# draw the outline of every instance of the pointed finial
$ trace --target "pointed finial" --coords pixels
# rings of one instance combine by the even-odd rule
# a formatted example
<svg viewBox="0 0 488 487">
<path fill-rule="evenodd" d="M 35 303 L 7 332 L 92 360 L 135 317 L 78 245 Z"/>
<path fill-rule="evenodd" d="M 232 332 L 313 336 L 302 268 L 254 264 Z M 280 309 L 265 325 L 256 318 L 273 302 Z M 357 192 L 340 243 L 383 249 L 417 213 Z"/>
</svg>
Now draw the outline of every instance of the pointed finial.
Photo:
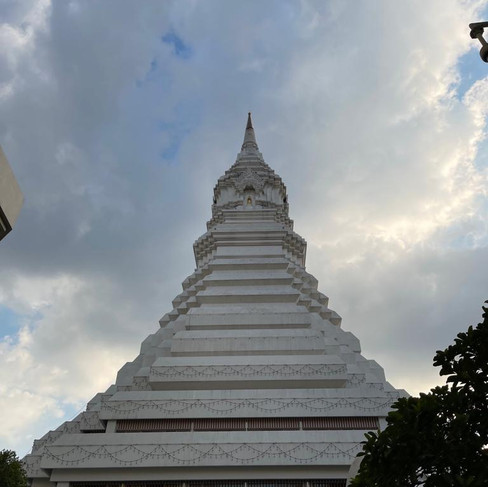
<svg viewBox="0 0 488 487">
<path fill-rule="evenodd" d="M 245 133 L 244 139 L 241 150 L 259 150 L 257 145 L 251 117 L 251 112 L 248 112 L 248 118 Z"/>
<path fill-rule="evenodd" d="M 251 116 L 251 112 L 248 112 L 248 119 L 247 123 L 246 130 L 249 129 L 253 129 Z"/>
</svg>

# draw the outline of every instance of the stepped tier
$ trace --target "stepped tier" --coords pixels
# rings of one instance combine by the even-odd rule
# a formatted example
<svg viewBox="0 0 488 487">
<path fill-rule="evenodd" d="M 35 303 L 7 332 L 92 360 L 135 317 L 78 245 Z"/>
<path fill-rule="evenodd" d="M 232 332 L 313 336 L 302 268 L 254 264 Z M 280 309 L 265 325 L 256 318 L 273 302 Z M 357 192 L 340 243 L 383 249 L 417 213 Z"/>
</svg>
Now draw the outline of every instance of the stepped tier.
<svg viewBox="0 0 488 487">
<path fill-rule="evenodd" d="M 345 487 L 350 466 L 359 450 L 365 431 L 381 428 L 393 402 L 406 393 L 394 388 L 385 380 L 383 370 L 376 362 L 362 357 L 358 338 L 341 328 L 341 317 L 328 307 L 328 298 L 317 289 L 317 280 L 305 270 L 306 242 L 293 231 L 293 222 L 289 219 L 286 188 L 280 178 L 263 162 L 249 121 L 240 155 L 215 186 L 212 214 L 205 233 L 193 244 L 197 270 L 183 281 L 183 292 L 172 301 L 173 309 L 159 320 L 160 328 L 142 342 L 140 355 L 120 369 L 115 384 L 89 401 L 87 410 L 34 443 L 32 454 L 24 458 L 34 486 L 112 487 L 181 485 L 244 486 L 258 485 Z"/>
</svg>

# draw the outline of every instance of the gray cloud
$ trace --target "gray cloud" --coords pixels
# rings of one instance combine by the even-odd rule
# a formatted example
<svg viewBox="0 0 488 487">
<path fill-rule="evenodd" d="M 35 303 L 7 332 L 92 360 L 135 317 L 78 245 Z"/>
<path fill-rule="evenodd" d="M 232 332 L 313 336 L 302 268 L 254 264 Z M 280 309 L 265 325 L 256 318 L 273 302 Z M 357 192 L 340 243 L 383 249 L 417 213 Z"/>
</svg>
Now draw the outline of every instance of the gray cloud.
<svg viewBox="0 0 488 487">
<path fill-rule="evenodd" d="M 16 229 L 0 245 L 0 303 L 23 315 L 18 334 L 0 342 L 2 409 L 11 427 L 1 440 L 10 448 L 28 449 L 31 434 L 41 434 L 114 380 L 117 368 L 137 354 L 140 340 L 158 328 L 157 319 L 169 310 L 184 278 L 194 270 L 191 244 L 206 228 L 214 182 L 233 162 L 240 145 L 247 111 L 253 110 L 258 142 L 266 160 L 285 180 L 296 230 L 309 241 L 308 270 L 316 275 L 333 308 L 344 317 L 343 326 L 360 337 L 365 355 L 383 364 L 390 381 L 415 393 L 438 381 L 431 362 L 435 349 L 448 345 L 457 332 L 479 321 L 479 307 L 487 295 L 486 281 L 480 271 L 486 263 L 486 169 L 483 148 L 486 79 L 461 99 L 455 90 L 462 74 L 456 64 L 472 45 L 466 27 L 487 2 L 429 1 L 400 4 L 355 2 L 147 2 L 142 6 L 133 2 L 12 2 L 3 6 L 0 39 L 10 47 L 0 53 L 0 140 L 27 198 Z M 175 36 L 187 49 L 181 54 L 167 36 Z M 40 405 L 35 414 L 25 405 L 34 400 Z"/>
</svg>

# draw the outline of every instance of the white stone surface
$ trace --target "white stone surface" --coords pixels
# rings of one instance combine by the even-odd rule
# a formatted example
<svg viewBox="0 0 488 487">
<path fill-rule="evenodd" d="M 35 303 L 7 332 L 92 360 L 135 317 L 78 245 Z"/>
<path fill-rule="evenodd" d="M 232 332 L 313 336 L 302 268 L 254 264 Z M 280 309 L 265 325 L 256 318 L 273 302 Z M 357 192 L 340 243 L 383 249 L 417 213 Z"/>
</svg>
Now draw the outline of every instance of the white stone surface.
<svg viewBox="0 0 488 487">
<path fill-rule="evenodd" d="M 248 126 L 242 150 L 233 166 L 219 179 L 214 191 L 212 218 L 207 224 L 207 231 L 193 244 L 197 270 L 183 281 L 183 292 L 172 301 L 173 308 L 160 319 L 160 327 L 142 342 L 140 355 L 120 369 L 115 385 L 89 402 L 86 412 L 35 442 L 32 455 L 26 457 L 29 475 L 41 487 L 47 487 L 46 480 L 53 482 L 185 479 L 280 478 L 346 478 L 364 435 L 361 429 L 323 430 L 303 430 L 257 431 L 117 432 L 117 421 L 213 418 L 218 421 L 237 418 L 270 418 L 299 418 L 300 429 L 305 418 L 378 418 L 381 425 L 393 402 L 404 393 L 387 383 L 382 369 L 376 362 L 362 357 L 358 338 L 340 328 L 341 317 L 328 307 L 328 298 L 317 289 L 317 280 L 305 271 L 306 242 L 293 231 L 293 222 L 289 219 L 286 188 L 281 180 L 265 163 L 257 148 L 253 129 Z"/>
</svg>

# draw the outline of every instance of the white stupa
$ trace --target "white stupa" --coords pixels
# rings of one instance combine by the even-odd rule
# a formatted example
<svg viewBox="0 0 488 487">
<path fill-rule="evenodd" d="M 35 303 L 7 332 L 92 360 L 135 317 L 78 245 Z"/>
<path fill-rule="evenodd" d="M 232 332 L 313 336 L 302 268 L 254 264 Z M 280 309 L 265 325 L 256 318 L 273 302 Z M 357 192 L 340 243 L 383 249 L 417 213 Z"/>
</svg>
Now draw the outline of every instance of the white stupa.
<svg viewBox="0 0 488 487">
<path fill-rule="evenodd" d="M 383 370 L 376 362 L 362 357 L 357 337 L 341 329 L 341 318 L 328 307 L 328 298 L 317 290 L 317 280 L 305 270 L 306 241 L 293 231 L 293 222 L 289 219 L 286 188 L 279 176 L 265 163 L 257 145 L 250 115 L 242 148 L 231 168 L 219 179 L 214 190 L 211 220 L 207 224 L 207 231 L 193 244 L 197 270 L 183 282 L 183 292 L 172 301 L 173 309 L 160 320 L 160 328 L 142 342 L 140 356 L 120 369 L 115 384 L 89 401 L 85 412 L 34 442 L 32 453 L 25 458 L 32 487 L 230 487 L 290 486 L 302 487 L 343 487 L 366 431 L 380 429 L 392 403 L 406 392 L 393 388 L 385 379 Z"/>
</svg>

